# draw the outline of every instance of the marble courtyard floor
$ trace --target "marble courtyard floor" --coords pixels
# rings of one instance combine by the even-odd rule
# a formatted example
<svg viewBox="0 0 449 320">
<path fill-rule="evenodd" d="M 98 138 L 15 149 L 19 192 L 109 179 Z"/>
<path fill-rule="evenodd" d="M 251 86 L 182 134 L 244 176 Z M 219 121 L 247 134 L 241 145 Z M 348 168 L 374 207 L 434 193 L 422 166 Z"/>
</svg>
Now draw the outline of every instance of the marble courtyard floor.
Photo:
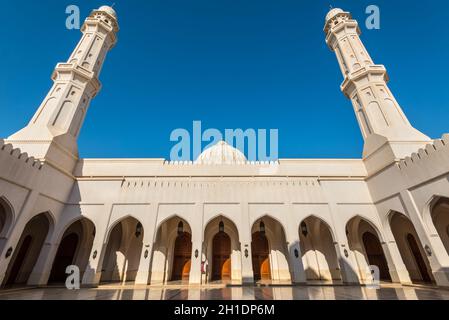
<svg viewBox="0 0 449 320">
<path fill-rule="evenodd" d="M 371 289 L 366 287 L 348 286 L 272 286 L 230 287 L 217 285 L 205 287 L 189 288 L 182 286 L 155 287 L 122 286 L 107 285 L 92 289 L 84 288 L 74 291 L 59 287 L 37 288 L 28 288 L 0 291 L 0 300 L 188 300 L 267 300 L 449 300 L 449 290 L 423 286 L 405 286 L 388 284 L 382 285 L 380 289 Z"/>
</svg>

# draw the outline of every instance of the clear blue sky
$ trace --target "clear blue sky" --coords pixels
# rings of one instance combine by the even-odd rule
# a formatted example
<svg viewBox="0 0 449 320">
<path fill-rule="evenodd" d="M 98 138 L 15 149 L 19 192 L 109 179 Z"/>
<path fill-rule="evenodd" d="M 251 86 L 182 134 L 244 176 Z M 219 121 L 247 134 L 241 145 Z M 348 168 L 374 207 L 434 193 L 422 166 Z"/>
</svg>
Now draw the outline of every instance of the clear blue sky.
<svg viewBox="0 0 449 320">
<path fill-rule="evenodd" d="M 449 131 L 449 90 L 447 77 L 449 73 L 449 2 L 445 0 L 411 1 L 407 0 L 345 1 L 315 0 L 304 1 L 294 0 L 109 0 L 115 2 L 121 28 L 118 45 L 108 56 L 101 78 L 103 90 L 92 103 L 79 140 L 81 156 L 90 158 L 115 157 L 168 157 L 173 143 L 169 141 L 170 133 L 177 128 L 191 128 L 193 120 L 201 120 L 205 128 L 254 128 L 279 129 L 280 158 L 356 158 L 361 156 L 363 141 L 349 101 L 345 99 L 339 88 L 343 80 L 334 55 L 326 46 L 323 30 L 324 18 L 331 5 L 351 11 L 362 26 L 362 39 L 376 63 L 386 65 L 391 78 L 390 86 L 413 125 L 435 139 Z M 70 31 L 65 28 L 65 7 L 70 4 L 79 4 L 83 18 L 106 1 L 78 0 L 69 1 L 53 0 L 39 1 L 23 0 L 17 1 L 2 1 L 0 15 L 2 23 L 0 49 L 0 137 L 6 137 L 26 125 L 51 86 L 50 75 L 57 62 L 66 61 L 81 36 L 78 30 Z M 369 31 L 364 27 L 365 9 L 368 4 L 377 4 L 381 10 L 381 30 Z"/>
</svg>

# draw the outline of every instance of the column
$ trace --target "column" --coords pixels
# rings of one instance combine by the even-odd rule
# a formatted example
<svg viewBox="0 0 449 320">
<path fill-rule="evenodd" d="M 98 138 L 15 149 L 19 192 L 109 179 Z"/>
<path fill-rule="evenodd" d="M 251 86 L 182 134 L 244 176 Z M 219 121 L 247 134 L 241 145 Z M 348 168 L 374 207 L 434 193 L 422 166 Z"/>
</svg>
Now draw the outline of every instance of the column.
<svg viewBox="0 0 449 320">
<path fill-rule="evenodd" d="M 304 268 L 302 262 L 299 235 L 295 236 L 289 236 L 287 242 L 288 240 L 289 261 L 291 269 L 292 279 L 292 283 L 305 284 L 307 281 Z"/>
<path fill-rule="evenodd" d="M 89 286 L 95 287 L 99 285 L 101 279 L 102 267 L 104 256 L 106 249 L 106 244 L 103 243 L 103 239 L 99 240 L 95 239 L 89 258 L 89 261 L 84 274 L 82 281 L 83 286 L 91 287 Z"/>
<path fill-rule="evenodd" d="M 60 243 L 53 242 L 53 237 L 50 242 L 45 242 L 43 245 L 37 261 L 28 280 L 28 285 L 43 286 L 47 284 L 52 269 L 53 263 Z"/>
<path fill-rule="evenodd" d="M 151 285 L 159 285 L 164 283 L 165 277 L 165 272 L 167 260 L 168 259 L 167 254 L 167 249 L 164 245 L 160 245 L 153 242 L 153 251 L 151 269 L 151 279 L 150 281 Z"/>
<path fill-rule="evenodd" d="M 299 226 L 291 223 L 286 223 L 286 239 L 288 243 L 288 256 L 289 263 L 291 270 L 291 279 L 292 283 L 303 284 L 307 283 L 307 280 L 302 260 L 299 235 Z M 293 218 L 294 215 L 293 204 L 289 203 L 288 208 L 289 214 L 291 221 L 296 221 Z"/>
<path fill-rule="evenodd" d="M 204 233 L 203 226 L 204 212 L 202 203 L 196 203 L 195 210 L 200 218 L 197 224 L 191 225 L 192 233 L 192 244 L 191 267 L 189 279 L 189 284 L 194 285 L 200 285 L 202 282 L 202 273 L 203 251 L 203 241 Z"/>
<path fill-rule="evenodd" d="M 329 211 L 331 216 L 332 224 L 330 226 L 333 230 L 334 238 L 335 236 L 334 243 L 343 282 L 347 284 L 360 284 L 360 279 L 358 273 L 358 267 L 354 255 L 349 247 L 348 240 L 346 234 L 346 225 L 343 224 L 339 218 L 338 206 L 331 190 L 332 186 L 328 187 L 328 183 L 333 183 L 330 181 L 319 180 L 328 203 Z"/>
<path fill-rule="evenodd" d="M 196 285 L 200 285 L 202 281 L 201 282 L 202 276 L 202 239 L 197 236 L 193 235 L 192 242 L 192 246 L 191 267 L 189 279 L 189 284 Z"/>
<path fill-rule="evenodd" d="M 337 256 L 338 261 L 341 272 L 342 279 L 343 283 L 348 284 L 359 284 L 360 280 L 358 272 L 358 267 L 353 252 L 349 248 L 347 241 L 343 243 L 336 242 L 335 245 Z"/>
<path fill-rule="evenodd" d="M 92 247 L 89 257 L 88 263 L 85 270 L 82 281 L 82 285 L 88 287 L 95 287 L 99 285 L 101 278 L 102 268 L 104 257 L 106 253 L 107 247 L 107 234 L 109 226 L 109 223 L 105 224 L 100 222 L 94 222 L 96 226 L 96 233 Z M 106 204 L 104 210 L 104 214 L 110 217 L 112 210 L 112 204 Z"/>
<path fill-rule="evenodd" d="M 151 249 L 152 251 L 151 245 L 153 241 L 153 233 L 149 230 L 144 233 L 143 245 L 141 255 L 139 266 L 135 281 L 135 284 L 142 285 L 146 285 L 150 283 L 150 270 L 152 258 Z"/>
<path fill-rule="evenodd" d="M 239 234 L 241 245 L 241 253 L 242 257 L 241 262 L 242 284 L 254 284 L 254 274 L 252 260 L 252 241 L 251 226 L 249 218 L 249 214 L 248 203 L 242 203 L 241 208 L 242 212 L 241 214 L 242 222 L 242 226 L 239 226 Z"/>
<path fill-rule="evenodd" d="M 412 282 L 409 275 L 408 271 L 403 261 L 396 243 L 394 240 L 392 240 L 382 244 L 382 247 L 386 257 L 388 264 L 389 271 L 392 281 L 403 284 L 411 284 Z M 389 239 L 394 239 L 393 237 Z"/>
</svg>

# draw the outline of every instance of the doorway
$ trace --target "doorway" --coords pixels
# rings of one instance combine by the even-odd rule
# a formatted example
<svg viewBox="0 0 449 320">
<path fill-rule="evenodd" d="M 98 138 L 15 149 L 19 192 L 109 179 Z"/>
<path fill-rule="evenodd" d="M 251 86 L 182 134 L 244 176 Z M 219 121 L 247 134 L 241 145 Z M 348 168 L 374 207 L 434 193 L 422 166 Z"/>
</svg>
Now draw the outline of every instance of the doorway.
<svg viewBox="0 0 449 320">
<path fill-rule="evenodd" d="M 185 281 L 189 280 L 191 265 L 192 244 L 191 240 L 191 236 L 188 232 L 183 232 L 178 235 L 175 242 L 173 264 L 172 281 L 178 281 L 180 280 Z"/>
<path fill-rule="evenodd" d="M 269 255 L 269 245 L 268 240 L 265 233 L 259 232 L 255 232 L 252 237 L 252 257 L 254 277 L 255 281 L 264 280 L 271 280 L 271 271 Z"/>
<path fill-rule="evenodd" d="M 380 280 L 385 281 L 391 281 L 391 277 L 389 271 L 387 262 L 380 242 L 376 236 L 370 232 L 365 232 L 362 237 L 369 264 L 375 266 L 379 267 L 380 276 Z"/>
<path fill-rule="evenodd" d="M 29 278 L 33 270 L 41 252 L 41 251 L 50 229 L 50 219 L 46 213 L 42 213 L 31 219 L 26 225 L 8 266 L 7 272 L 6 272 L 4 284 L 7 285 L 27 284 Z"/>
<path fill-rule="evenodd" d="M 79 241 L 78 234 L 72 233 L 65 237 L 62 241 L 60 245 L 54 261 L 53 268 L 49 280 L 50 283 L 61 283 L 65 282 L 67 276 L 66 272 L 66 268 L 74 263 L 75 256 Z"/>
<path fill-rule="evenodd" d="M 213 239 L 213 250 L 212 273 L 212 281 L 223 280 L 231 280 L 231 238 L 223 231 L 218 232 Z"/>
<path fill-rule="evenodd" d="M 415 238 L 412 234 L 408 234 L 407 236 L 407 240 L 409 247 L 411 251 L 417 267 L 423 281 L 426 282 L 431 282 L 431 279 L 428 273 L 426 265 L 423 259 L 417 243 Z"/>
</svg>

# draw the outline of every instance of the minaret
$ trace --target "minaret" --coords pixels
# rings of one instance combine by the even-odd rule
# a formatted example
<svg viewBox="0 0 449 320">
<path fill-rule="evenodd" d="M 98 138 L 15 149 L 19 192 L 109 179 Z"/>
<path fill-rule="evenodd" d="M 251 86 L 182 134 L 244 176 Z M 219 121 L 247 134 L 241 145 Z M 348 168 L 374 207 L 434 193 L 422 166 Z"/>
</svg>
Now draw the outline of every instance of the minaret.
<svg viewBox="0 0 449 320">
<path fill-rule="evenodd" d="M 101 84 L 98 79 L 108 51 L 113 48 L 117 41 L 116 34 L 119 30 L 116 13 L 111 7 L 103 6 L 98 9 L 94 10 L 86 20 L 82 28 L 83 36 L 67 62 L 58 64 L 52 76 L 54 83 L 48 94 L 27 126 L 8 138 L 8 142 L 30 155 L 48 162 L 66 171 L 71 172 L 78 158 L 77 140 L 91 101 L 101 89 Z"/>
<path fill-rule="evenodd" d="M 410 155 L 426 144 L 430 143 L 431 139 L 414 128 L 409 121 L 387 85 L 389 78 L 384 66 L 375 64 L 360 39 L 361 32 L 357 22 L 351 18 L 351 14 L 340 9 L 334 8 L 327 14 L 325 24 L 326 42 L 331 50 L 335 52 L 344 78 L 341 89 L 346 96 L 352 101 L 355 113 L 365 141 L 364 154 L 365 159 L 382 149 L 388 149 L 388 161 L 400 159 Z M 386 158 L 384 152 L 382 158 Z"/>
</svg>

